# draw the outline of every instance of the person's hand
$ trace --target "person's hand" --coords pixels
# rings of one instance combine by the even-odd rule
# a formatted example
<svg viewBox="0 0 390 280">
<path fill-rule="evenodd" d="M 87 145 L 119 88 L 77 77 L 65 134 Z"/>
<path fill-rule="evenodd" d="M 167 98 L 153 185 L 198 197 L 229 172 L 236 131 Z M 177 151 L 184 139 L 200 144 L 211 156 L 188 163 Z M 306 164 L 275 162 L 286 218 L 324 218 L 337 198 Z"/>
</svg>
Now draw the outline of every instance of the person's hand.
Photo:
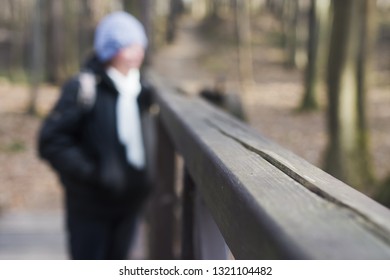
<svg viewBox="0 0 390 280">
<path fill-rule="evenodd" d="M 107 161 L 102 167 L 101 165 L 100 171 L 98 177 L 98 186 L 110 195 L 119 196 L 125 192 L 126 186 L 126 175 L 121 169 L 118 163 L 114 161 Z"/>
</svg>

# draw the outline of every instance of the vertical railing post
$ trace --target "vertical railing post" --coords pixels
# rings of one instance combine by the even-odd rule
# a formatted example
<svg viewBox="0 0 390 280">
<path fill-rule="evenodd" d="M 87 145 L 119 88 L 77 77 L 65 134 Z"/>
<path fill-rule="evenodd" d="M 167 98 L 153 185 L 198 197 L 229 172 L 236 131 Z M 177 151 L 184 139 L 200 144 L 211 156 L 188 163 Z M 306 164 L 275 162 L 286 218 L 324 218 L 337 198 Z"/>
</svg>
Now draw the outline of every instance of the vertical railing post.
<svg viewBox="0 0 390 280">
<path fill-rule="evenodd" d="M 227 247 L 223 237 L 210 212 L 203 200 L 199 191 L 196 186 L 187 169 L 185 167 L 184 174 L 184 181 L 182 215 L 182 251 L 181 255 L 182 259 L 222 260 L 227 258 Z"/>
<path fill-rule="evenodd" d="M 194 250 L 194 211 L 195 189 L 195 185 L 186 168 L 184 168 L 183 188 L 182 197 L 182 222 L 181 245 L 181 259 L 188 260 L 195 259 Z"/>
<path fill-rule="evenodd" d="M 154 181 L 155 185 L 155 189 L 150 202 L 149 223 L 149 255 L 150 259 L 175 259 L 174 248 L 175 235 L 174 232 L 174 220 L 174 207 L 176 200 L 174 189 L 175 167 L 175 154 L 173 144 L 159 116 L 157 120 L 157 139 L 156 164 L 155 177 Z"/>
</svg>

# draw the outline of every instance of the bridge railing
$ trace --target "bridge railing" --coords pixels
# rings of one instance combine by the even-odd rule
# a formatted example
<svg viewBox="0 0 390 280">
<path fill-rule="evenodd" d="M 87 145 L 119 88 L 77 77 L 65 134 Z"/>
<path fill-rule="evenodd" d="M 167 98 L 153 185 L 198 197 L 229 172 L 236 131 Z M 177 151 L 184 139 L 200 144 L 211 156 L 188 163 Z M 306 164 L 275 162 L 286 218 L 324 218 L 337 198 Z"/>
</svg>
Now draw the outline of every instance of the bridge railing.
<svg viewBox="0 0 390 280">
<path fill-rule="evenodd" d="M 366 196 L 269 140 L 245 124 L 235 119 L 198 98 L 185 96 L 168 86 L 156 74 L 149 74 L 150 78 L 157 90 L 156 101 L 159 107 L 157 118 L 157 164 L 154 172 L 157 188 L 152 204 L 152 212 L 150 216 L 150 259 L 222 259 L 228 257 L 225 241 L 235 259 L 390 259 L 390 211 Z M 184 166 L 178 175 L 177 154 Z M 182 181 L 178 189 L 177 178 Z"/>
</svg>

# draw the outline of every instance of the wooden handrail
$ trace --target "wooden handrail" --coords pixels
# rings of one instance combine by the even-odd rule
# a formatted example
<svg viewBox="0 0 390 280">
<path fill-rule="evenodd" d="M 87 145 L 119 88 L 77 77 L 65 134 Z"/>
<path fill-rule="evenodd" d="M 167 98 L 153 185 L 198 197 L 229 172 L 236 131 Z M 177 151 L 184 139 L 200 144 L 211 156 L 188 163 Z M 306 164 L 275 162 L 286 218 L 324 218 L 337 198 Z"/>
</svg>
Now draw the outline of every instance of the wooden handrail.
<svg viewBox="0 0 390 280">
<path fill-rule="evenodd" d="M 187 169 L 224 238 L 235 258 L 240 259 L 390 259 L 390 211 L 376 202 L 269 140 L 245 124 L 233 118 L 196 97 L 183 96 L 167 85 L 155 74 L 148 75 L 158 92 L 156 100 L 160 108 L 159 118 L 176 151 L 183 157 Z"/>
</svg>

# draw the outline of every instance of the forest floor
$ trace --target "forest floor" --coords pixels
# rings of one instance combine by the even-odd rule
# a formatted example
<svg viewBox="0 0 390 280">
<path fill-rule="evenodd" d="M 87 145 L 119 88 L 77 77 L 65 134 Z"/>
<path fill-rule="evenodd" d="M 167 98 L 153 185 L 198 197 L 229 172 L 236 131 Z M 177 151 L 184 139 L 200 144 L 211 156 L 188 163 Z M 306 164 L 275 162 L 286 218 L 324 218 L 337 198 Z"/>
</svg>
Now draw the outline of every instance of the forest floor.
<svg viewBox="0 0 390 280">
<path fill-rule="evenodd" d="M 237 70 L 237 55 L 233 40 L 229 39 L 233 28 L 227 27 L 217 34 L 210 32 L 206 36 L 202 35 L 203 30 L 193 19 L 183 18 L 175 43 L 161 49 L 154 57 L 152 66 L 172 84 L 194 95 L 205 87 L 212 87 L 218 77 L 225 77 L 227 90 L 240 93 L 250 125 L 270 139 L 291 150 L 311 163 L 320 167 L 322 155 L 327 143 L 325 109 L 315 112 L 305 113 L 296 113 L 303 91 L 301 70 L 287 70 L 283 65 L 283 52 L 271 44 L 272 36 L 264 31 L 274 28 L 275 24 L 270 17 L 264 17 L 256 30 L 256 39 L 253 50 L 254 56 L 254 82 L 245 86 L 245 90 L 239 85 Z M 60 186 L 55 175 L 48 166 L 36 156 L 36 139 L 42 118 L 29 116 L 23 113 L 28 101 L 29 91 L 27 86 L 9 84 L 7 81 L 1 80 L 0 88 L 0 212 L 15 211 L 46 211 L 59 210 L 61 206 Z M 390 172 L 390 84 L 373 87 L 368 96 L 368 111 L 373 164 L 378 181 L 382 181 Z M 42 86 L 37 106 L 42 115 L 46 113 L 58 96 L 58 89 L 54 87 Z M 321 97 L 322 105 L 325 108 L 325 98 Z M 228 39 L 221 43 L 220 38 Z"/>
</svg>

